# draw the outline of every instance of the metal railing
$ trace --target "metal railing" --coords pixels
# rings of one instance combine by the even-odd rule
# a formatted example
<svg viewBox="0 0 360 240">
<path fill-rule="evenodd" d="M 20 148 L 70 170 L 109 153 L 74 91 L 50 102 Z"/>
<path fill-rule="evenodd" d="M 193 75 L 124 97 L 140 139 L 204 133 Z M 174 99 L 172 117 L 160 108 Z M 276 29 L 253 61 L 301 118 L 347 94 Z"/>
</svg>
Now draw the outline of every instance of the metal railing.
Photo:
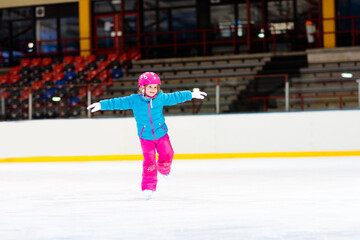
<svg viewBox="0 0 360 240">
<path fill-rule="evenodd" d="M 51 106 L 34 106 L 33 99 L 34 88 L 30 86 L 31 87 L 20 87 L 0 88 L 1 112 L 4 117 L 6 113 L 6 110 L 19 109 L 28 109 L 28 119 L 31 120 L 32 118 L 34 109 L 45 108 L 58 108 L 60 113 L 62 108 L 71 107 L 69 108 L 80 107 L 85 107 L 91 104 L 93 100 L 92 93 L 96 88 L 101 87 L 105 88 L 104 92 L 109 91 L 115 91 L 110 88 L 121 85 L 134 83 L 134 81 L 121 81 L 121 79 L 112 83 L 105 83 L 75 84 L 42 87 L 41 89 L 58 88 L 86 88 L 86 96 L 83 97 L 83 102 L 77 104 L 67 105 L 69 104 L 59 103 L 60 104 L 55 103 Z M 221 98 L 221 86 L 228 84 L 228 80 L 224 80 L 224 77 L 208 77 L 204 76 L 203 78 L 194 78 L 182 79 L 183 82 L 192 82 L 196 88 L 195 80 L 199 81 L 201 79 L 206 82 L 210 82 L 212 81 L 215 88 L 215 100 L 213 103 L 215 107 L 215 113 L 218 114 L 220 113 Z M 28 99 L 28 107 L 6 107 L 5 102 L 5 92 L 15 90 L 28 90 L 28 96 L 24 99 Z M 250 79 L 265 77 L 283 78 L 284 82 L 284 87 L 286 90 L 286 85 L 288 85 L 288 75 L 283 75 L 278 74 L 276 75 L 247 75 L 231 76 L 231 78 Z M 195 101 L 192 101 L 191 113 L 196 114 L 201 106 L 201 102 L 199 106 L 196 106 Z M 166 78 L 166 79 L 162 81 L 178 81 L 179 79 Z M 285 109 L 289 109 L 289 101 L 285 101 Z M 88 118 L 92 117 L 92 115 L 88 110 L 87 114 Z M 286 92 L 284 92 L 284 98 L 288 98 Z M 241 92 L 239 91 L 235 94 L 237 95 Z M 58 118 L 62 118 L 61 113 Z M 210 84 L 206 86 L 211 87 Z"/>
<path fill-rule="evenodd" d="M 357 97 L 357 106 L 360 110 L 360 79 L 349 79 L 357 83 L 357 93 L 352 92 L 348 93 L 335 94 L 323 93 L 317 93 L 303 94 L 295 93 L 292 95 L 290 94 L 291 88 L 289 82 L 286 84 L 285 91 L 285 96 L 270 96 L 252 97 L 247 99 L 248 102 L 261 101 L 263 102 L 263 111 L 267 111 L 268 107 L 267 104 L 268 100 L 284 100 L 287 107 L 285 109 L 286 111 L 290 111 L 290 99 L 296 99 L 300 101 L 300 110 L 304 112 L 305 106 L 305 99 L 316 99 L 325 101 L 329 99 L 338 99 L 338 109 L 343 109 L 344 97 Z M 349 82 L 349 80 L 344 78 L 335 79 L 340 83 L 345 82 Z M 334 80 L 330 81 L 323 80 L 319 80 L 318 82 L 325 83 L 334 83 Z M 339 87 L 339 92 L 343 91 Z M 317 84 L 317 81 L 313 82 Z M 332 90 L 328 92 L 333 92 Z"/>
<path fill-rule="evenodd" d="M 303 111 L 305 110 L 305 100 L 308 99 L 312 99 L 314 98 L 320 100 L 326 100 L 330 98 L 334 98 L 334 99 L 338 98 L 338 109 L 342 110 L 344 108 L 343 105 L 344 100 L 342 100 L 346 97 L 357 97 L 360 95 L 356 93 L 350 93 L 348 94 L 339 94 L 335 95 L 331 94 L 327 94 L 315 95 L 317 94 L 298 95 L 290 96 L 289 99 L 298 99 L 300 102 L 300 110 Z M 268 111 L 268 107 L 267 104 L 268 100 L 281 100 L 285 98 L 284 96 L 271 96 L 269 97 L 255 97 L 249 98 L 246 100 L 250 102 L 257 101 L 262 101 L 263 103 L 263 110 L 264 112 Z M 360 107 L 360 102 L 359 104 L 359 109 Z"/>
</svg>

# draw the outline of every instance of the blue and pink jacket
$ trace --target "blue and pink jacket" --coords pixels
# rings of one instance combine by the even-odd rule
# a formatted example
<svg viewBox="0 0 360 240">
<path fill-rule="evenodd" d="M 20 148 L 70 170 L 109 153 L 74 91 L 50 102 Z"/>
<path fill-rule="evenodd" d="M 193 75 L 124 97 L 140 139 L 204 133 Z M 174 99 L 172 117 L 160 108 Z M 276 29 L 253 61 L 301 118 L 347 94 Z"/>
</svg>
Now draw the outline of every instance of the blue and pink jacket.
<svg viewBox="0 0 360 240">
<path fill-rule="evenodd" d="M 110 99 L 100 101 L 101 105 L 101 110 L 133 110 L 134 116 L 137 123 L 138 135 L 140 138 L 148 140 L 156 140 L 164 136 L 168 131 L 168 130 L 163 113 L 163 107 L 166 106 L 175 105 L 192 99 L 192 95 L 190 91 L 178 91 L 180 92 L 167 93 L 159 92 L 155 98 L 151 99 L 140 94 L 133 94 L 129 96 Z"/>
</svg>

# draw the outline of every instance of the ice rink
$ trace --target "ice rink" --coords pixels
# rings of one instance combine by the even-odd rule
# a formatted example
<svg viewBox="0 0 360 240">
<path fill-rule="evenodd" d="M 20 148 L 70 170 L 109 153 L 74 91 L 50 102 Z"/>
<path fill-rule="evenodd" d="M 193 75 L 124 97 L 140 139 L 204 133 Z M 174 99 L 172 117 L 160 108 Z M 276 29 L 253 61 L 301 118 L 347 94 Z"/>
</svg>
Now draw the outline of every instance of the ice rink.
<svg viewBox="0 0 360 240">
<path fill-rule="evenodd" d="M 184 239 L 204 240 L 208 239 L 275 240 L 360 240 L 360 157 L 329 158 L 282 158 L 248 159 L 186 160 L 174 160 L 171 177 L 167 180 L 159 178 L 158 188 L 152 199 L 145 201 L 140 188 L 142 161 L 42 163 L 0 163 L 0 240 L 49 239 L 53 240 L 72 239 L 101 239 L 105 240 L 116 239 L 132 240 L 147 239 L 161 240 Z"/>
</svg>

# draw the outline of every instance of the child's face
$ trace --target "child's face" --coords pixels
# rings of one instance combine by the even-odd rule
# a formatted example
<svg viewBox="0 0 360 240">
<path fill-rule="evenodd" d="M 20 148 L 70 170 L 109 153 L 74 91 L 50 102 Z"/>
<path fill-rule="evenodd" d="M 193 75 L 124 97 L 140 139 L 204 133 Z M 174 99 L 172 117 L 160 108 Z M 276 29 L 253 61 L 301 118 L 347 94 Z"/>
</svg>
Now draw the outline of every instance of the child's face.
<svg viewBox="0 0 360 240">
<path fill-rule="evenodd" d="M 149 95 L 147 96 L 152 97 L 157 94 L 158 90 L 158 85 L 156 84 L 148 84 L 150 85 L 146 85 L 146 95 Z"/>
</svg>

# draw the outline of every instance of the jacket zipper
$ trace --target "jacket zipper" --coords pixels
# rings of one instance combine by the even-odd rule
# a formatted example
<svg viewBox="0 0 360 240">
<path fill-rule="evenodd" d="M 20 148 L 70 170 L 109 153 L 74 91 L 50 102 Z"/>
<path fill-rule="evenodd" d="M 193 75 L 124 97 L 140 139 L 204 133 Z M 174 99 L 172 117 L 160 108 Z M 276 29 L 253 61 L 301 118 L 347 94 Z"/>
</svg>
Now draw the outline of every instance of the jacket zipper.
<svg viewBox="0 0 360 240">
<path fill-rule="evenodd" d="M 151 116 L 150 103 L 148 103 L 149 114 L 151 125 L 154 138 L 155 141 L 156 139 L 154 131 L 153 124 Z"/>
<path fill-rule="evenodd" d="M 143 132 L 146 126 L 145 125 L 142 129 L 141 134 L 142 137 L 143 133 Z"/>
</svg>

